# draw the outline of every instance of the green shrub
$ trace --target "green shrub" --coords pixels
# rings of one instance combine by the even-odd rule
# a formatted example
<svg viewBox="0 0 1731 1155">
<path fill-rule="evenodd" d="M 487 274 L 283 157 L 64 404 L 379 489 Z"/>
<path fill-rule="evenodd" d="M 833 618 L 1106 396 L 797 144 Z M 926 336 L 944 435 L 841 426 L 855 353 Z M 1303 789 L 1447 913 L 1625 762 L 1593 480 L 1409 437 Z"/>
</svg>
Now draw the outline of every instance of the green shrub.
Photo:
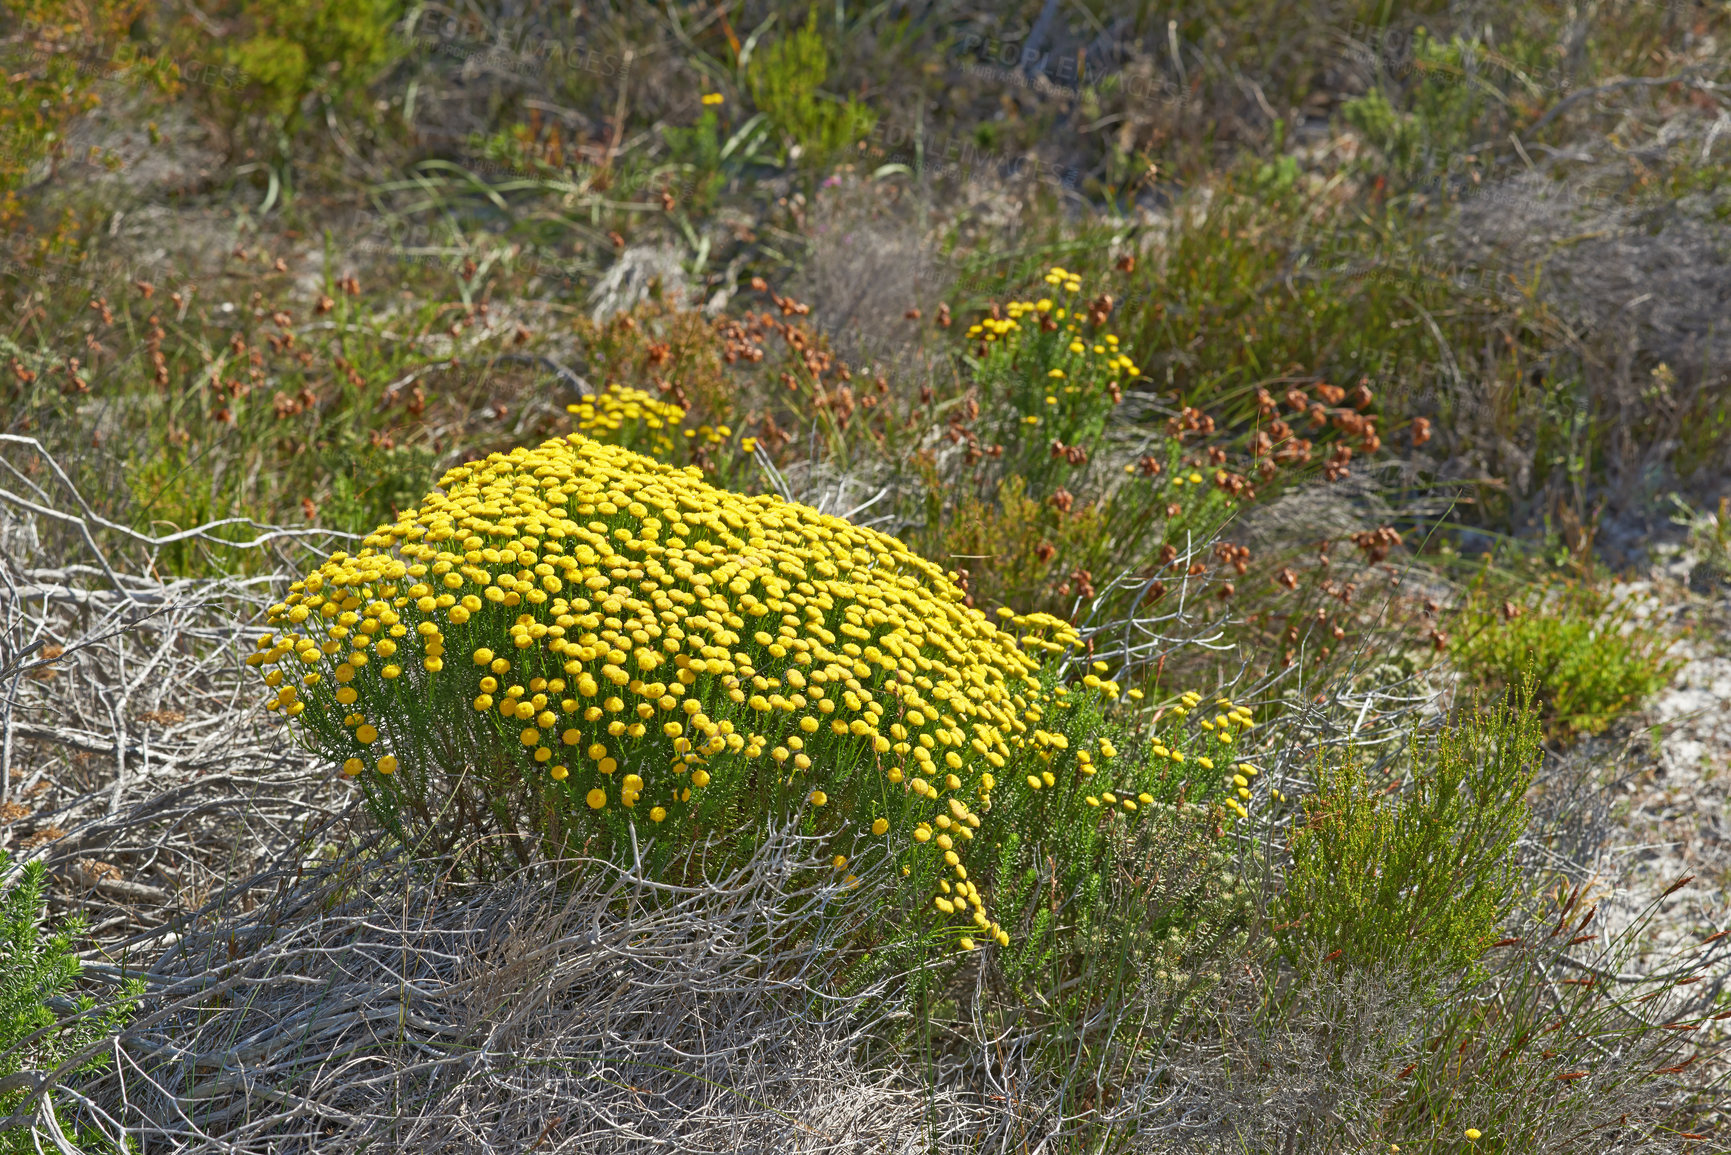
<svg viewBox="0 0 1731 1155">
<path fill-rule="evenodd" d="M 1659 631 L 1637 624 L 1628 601 L 1615 602 L 1603 591 L 1581 583 L 1547 584 L 1510 598 L 1498 598 L 1481 582 L 1469 595 L 1455 622 L 1454 663 L 1471 682 L 1493 693 L 1503 692 L 1531 674 L 1547 728 L 1554 734 L 1597 733 L 1665 684 L 1677 663 L 1666 656 L 1666 643 Z"/>
<path fill-rule="evenodd" d="M 231 114 L 262 113 L 269 127 L 278 134 L 277 148 L 286 153 L 302 125 L 303 105 L 315 94 L 345 112 L 366 110 L 363 101 L 368 84 L 404 50 L 392 31 L 402 12 L 398 0 L 268 0 L 239 6 L 233 16 L 244 21 L 246 32 L 223 46 L 226 62 L 246 79 L 230 109 Z"/>
<path fill-rule="evenodd" d="M 984 830 L 987 884 L 1013 943 L 995 959 L 1016 1014 L 1040 1016 L 1042 1043 L 1065 1061 L 1105 1044 L 1111 1031 L 1089 1010 L 1155 993 L 1154 1003 L 1202 990 L 1210 980 L 1189 968 L 1194 957 L 1215 954 L 1224 938 L 1242 933 L 1250 907 L 1248 888 L 1232 869 L 1228 828 L 1247 815 L 1257 769 L 1237 759 L 1237 744 L 1253 725 L 1247 710 L 1218 699 L 1214 718 L 1199 710 L 1202 696 L 1190 691 L 1162 711 L 1157 725 L 1135 733 L 1107 716 L 1108 697 L 1057 693 L 1047 725 L 1067 736 L 1066 745 L 1048 750 L 1045 789 L 1005 792 Z"/>
<path fill-rule="evenodd" d="M 725 159 L 719 119 L 715 110 L 711 108 L 704 111 L 695 125 L 687 128 L 663 127 L 662 132 L 674 160 L 687 167 L 690 193 L 685 198 L 688 211 L 703 211 L 713 207 L 717 196 L 728 178 L 723 169 Z"/>
<path fill-rule="evenodd" d="M 1444 42 L 1419 27 L 1412 37 L 1412 67 L 1416 78 L 1407 93 L 1412 111 L 1400 112 L 1381 88 L 1374 88 L 1364 96 L 1349 100 L 1342 107 L 1343 117 L 1380 151 L 1388 168 L 1403 179 L 1423 175 L 1437 157 L 1452 158 L 1467 148 L 1482 116 L 1501 99 L 1501 92 L 1477 75 L 1477 63 L 1483 59 L 1486 47 L 1475 36 L 1469 40 L 1457 35 Z"/>
<path fill-rule="evenodd" d="M 1526 790 L 1542 759 L 1537 714 L 1510 701 L 1413 743 L 1408 781 L 1380 788 L 1367 781 L 1361 756 L 1352 751 L 1323 753 L 1318 759 L 1316 791 L 1305 800 L 1305 821 L 1293 832 L 1284 891 L 1277 905 L 1285 953 L 1295 962 L 1305 957 L 1344 955 L 1343 965 L 1452 970 L 1471 966 L 1495 938 L 1517 899 L 1519 873 L 1509 854 L 1527 823 Z"/>
<path fill-rule="evenodd" d="M 1141 373 L 1116 335 L 1106 330 L 1105 300 L 1085 300 L 1080 275 L 1054 266 L 1043 277 L 1053 296 L 1011 300 L 966 329 L 962 364 L 980 394 L 980 436 L 994 445 L 970 444 L 970 460 L 991 459 L 978 484 L 927 513 L 927 549 L 934 557 L 968 557 L 968 590 L 982 604 L 1007 604 L 1067 615 L 1120 575 L 1151 576 L 1171 559 L 1155 563 L 1162 545 L 1211 538 L 1240 502 L 1255 496 L 1246 479 L 1218 466 L 1192 467 L 1204 459 L 1176 435 L 1143 439 L 1143 452 L 1119 474 L 1107 472 L 1097 458 L 1124 391 Z M 952 486 L 932 470 L 925 482 L 934 502 Z M 1126 592 L 1141 595 L 1144 584 L 1134 581 Z"/>
<path fill-rule="evenodd" d="M 1582 1136 L 1647 1135 L 1710 1130 L 1694 1124 L 1717 1096 L 1699 1093 L 1712 1074 L 1691 1078 L 1713 1042 L 1706 1035 L 1718 1003 L 1691 984 L 1717 971 L 1713 956 L 1688 934 L 1670 948 L 1655 952 L 1656 919 L 1665 900 L 1686 878 L 1610 925 L 1596 918 L 1599 900 L 1586 885 L 1563 885 L 1505 927 L 1507 936 L 1466 979 L 1427 1003 L 1415 1039 L 1390 1057 L 1392 1075 L 1378 1104 L 1376 1135 L 1384 1142 L 1421 1150 L 1436 1135 L 1461 1135 L 1469 1126 L 1481 1133 L 1475 1149 L 1486 1154 L 1579 1151 Z"/>
<path fill-rule="evenodd" d="M 48 1003 L 70 996 L 82 968 L 73 945 L 86 931 L 81 917 L 68 918 L 51 936 L 44 937 L 42 922 L 47 873 L 42 862 L 27 862 L 10 888 L 0 898 L 0 1044 L 0 1079 L 23 1071 L 52 1072 L 73 1055 L 120 1028 L 133 1013 L 143 989 L 141 982 L 127 985 L 114 1005 L 98 1013 L 93 998 L 82 995 L 73 1000 L 74 1021 L 63 1026 Z M 60 1107 L 53 1105 L 59 1129 L 74 1136 L 88 1151 L 112 1150 L 100 1135 L 76 1126 Z M 0 1131 L 0 1151 L 30 1153 L 40 1150 L 29 1126 Z M 101 1051 L 74 1070 L 73 1075 L 100 1072 L 111 1063 L 111 1055 Z M 21 1090 L 0 1095 L 0 1118 L 19 1108 L 29 1092 Z M 10 869 L 10 855 L 0 850 L 0 875 Z"/>
<path fill-rule="evenodd" d="M 1083 286 L 1080 276 L 1054 266 L 1043 278 L 1054 294 L 1036 301 L 1016 300 L 967 329 L 965 336 L 978 341 L 968 367 L 993 407 L 996 426 L 990 430 L 1010 455 L 1003 464 L 1009 473 L 1024 476 L 1038 492 L 1085 464 L 1097 449 L 1113 410 L 1122 400 L 1122 388 L 1141 374 L 1116 335 L 1103 331 L 1104 312 L 1090 313 L 1086 300 L 1078 300 Z M 1058 446 L 1076 448 L 1080 452 L 1067 458 Z"/>
<path fill-rule="evenodd" d="M 821 168 L 844 155 L 857 142 L 870 134 L 876 122 L 876 114 L 852 99 L 843 101 L 819 90 L 828 76 L 830 61 L 825 41 L 818 29 L 817 7 L 812 7 L 805 27 L 771 44 L 762 54 L 752 58 L 748 70 L 748 85 L 755 103 L 790 146 L 800 150 L 798 159 L 813 168 Z"/>
<path fill-rule="evenodd" d="M 1174 1020 L 1203 1012 L 1200 998 L 1219 982 L 1223 965 L 1246 950 L 1253 900 L 1234 851 L 1234 827 L 1249 816 L 1257 769 L 1236 759 L 1254 723 L 1246 710 L 1220 698 L 1208 712 L 1194 691 L 1166 704 L 1153 723 L 1120 709 L 1097 661 L 1076 686 L 1067 686 L 1054 665 L 1041 670 L 1047 693 L 1028 776 L 997 789 L 970 844 L 966 883 L 984 893 L 1002 925 L 999 946 L 980 967 L 964 955 L 942 958 L 912 920 L 888 920 L 856 967 L 856 979 L 893 977 L 881 1032 L 892 1047 L 966 1060 L 976 1032 L 1024 1038 L 1043 1088 L 1032 1096 L 1053 1095 L 1066 1111 L 1083 1111 L 1111 1085 L 1142 1065 L 1170 1036 Z M 942 812 L 915 833 L 947 849 L 960 824 Z M 941 878 L 931 902 L 962 908 L 965 895 Z"/>
</svg>

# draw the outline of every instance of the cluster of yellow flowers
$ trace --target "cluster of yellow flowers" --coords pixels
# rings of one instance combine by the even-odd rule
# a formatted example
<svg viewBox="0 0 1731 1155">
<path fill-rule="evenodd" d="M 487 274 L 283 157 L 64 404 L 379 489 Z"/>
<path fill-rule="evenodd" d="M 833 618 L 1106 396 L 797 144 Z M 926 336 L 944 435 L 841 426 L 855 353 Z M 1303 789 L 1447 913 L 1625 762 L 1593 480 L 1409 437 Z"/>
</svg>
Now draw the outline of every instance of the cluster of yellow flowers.
<svg viewBox="0 0 1731 1155">
<path fill-rule="evenodd" d="M 1121 348 L 1117 335 L 1097 333 L 1091 338 L 1082 333 L 1083 315 L 1073 303 L 1069 307 L 1044 296 L 1036 300 L 1013 300 L 1004 307 L 1002 316 L 985 317 L 966 331 L 967 338 L 982 340 L 995 356 L 1016 364 L 1030 343 L 1038 353 L 1030 374 L 1044 374 L 1012 390 L 1010 401 L 1022 413 L 1021 422 L 1030 426 L 1057 425 L 1056 433 L 1099 418 L 1099 393 L 1107 393 L 1116 403 L 1120 382 L 1136 379 L 1142 371 Z M 1043 279 L 1073 296 L 1082 289 L 1079 276 L 1054 266 Z"/>
<path fill-rule="evenodd" d="M 732 428 L 725 424 L 714 426 L 703 424 L 694 429 L 685 430 L 686 439 L 700 440 L 705 444 L 721 444 L 730 438 L 732 434 Z"/>
<path fill-rule="evenodd" d="M 1226 710 L 1212 718 L 1201 716 L 1197 720 L 1200 727 L 1209 732 L 1214 743 L 1223 748 L 1216 752 L 1225 760 L 1238 735 L 1253 729 L 1255 724 L 1248 709 L 1233 704 L 1228 698 L 1216 698 L 1215 705 Z M 1249 763 L 1240 762 L 1232 779 L 1234 790 L 1225 797 L 1224 802 L 1242 818 L 1249 813 L 1242 803 L 1251 797 L 1250 782 L 1259 772 Z M 1198 708 L 1202 696 L 1190 690 L 1180 697 L 1180 704 L 1169 709 L 1170 713 L 1182 719 Z M 1153 745 L 1153 755 L 1179 763 L 1185 762 L 1185 754 L 1168 748 L 1163 742 L 1156 740 Z M 1201 768 L 1211 771 L 1215 769 L 1214 758 L 1200 755 L 1196 760 Z"/>
<path fill-rule="evenodd" d="M 586 436 L 605 441 L 617 440 L 619 435 L 633 433 L 640 427 L 649 430 L 653 436 L 652 444 L 663 453 L 671 451 L 673 444 L 670 434 L 661 431 L 677 429 L 686 416 L 686 410 L 679 405 L 662 400 L 640 389 L 611 383 L 598 395 L 567 406 L 567 412 L 575 416 L 578 431 Z M 696 435 L 688 430 L 688 436 Z"/>
<path fill-rule="evenodd" d="M 915 844 L 935 843 L 949 874 L 934 905 L 1007 942 L 961 861 L 1002 770 L 1027 755 L 1048 763 L 1067 740 L 1036 726 L 1055 701 L 1042 691 L 1034 650 L 1061 651 L 1078 644 L 1076 630 L 1048 614 L 1003 615 L 1009 633 L 969 606 L 953 580 L 894 538 L 771 496 L 747 497 L 710 487 L 695 468 L 678 469 L 574 435 L 453 469 L 421 506 L 366 538 L 358 555 L 336 554 L 269 611 L 272 627 L 250 660 L 275 690 L 268 707 L 299 719 L 341 757 L 347 774 L 429 768 L 429 737 L 409 706 L 460 697 L 473 707 L 470 726 L 513 767 L 580 812 L 618 807 L 658 824 L 702 801 L 693 791 L 772 781 L 820 809 L 831 801 L 824 787 L 863 772 L 846 814 L 825 813 L 837 833 L 883 837 L 898 823 Z M 292 654 L 306 669 L 298 690 L 281 667 Z M 1117 696 L 1098 663 L 1088 687 Z M 1030 790 L 1055 785 L 1048 771 L 1026 776 Z M 459 670 L 446 672 L 447 648 Z"/>
<path fill-rule="evenodd" d="M 991 342 L 1023 331 L 1022 318 L 1032 316 L 1035 324 L 1048 313 L 1054 322 L 1063 322 L 1063 330 L 1072 337 L 1065 345 L 1065 351 L 1075 358 L 1093 357 L 1105 367 L 1110 377 L 1115 378 L 1124 373 L 1133 378 L 1140 374 L 1140 369 L 1119 348 L 1119 337 L 1107 333 L 1092 345 L 1082 339 L 1076 316 L 1047 297 L 1035 301 L 1017 300 L 1007 303 L 1005 318 L 984 318 L 966 331 L 966 336 Z M 1058 267 L 1053 267 L 1044 279 L 1049 284 L 1062 285 L 1066 292 L 1073 294 L 1080 290 L 1082 284 L 1075 276 Z M 1060 381 L 1075 374 L 1075 366 L 1067 370 L 1059 365 L 1047 370 L 1050 378 Z"/>
</svg>

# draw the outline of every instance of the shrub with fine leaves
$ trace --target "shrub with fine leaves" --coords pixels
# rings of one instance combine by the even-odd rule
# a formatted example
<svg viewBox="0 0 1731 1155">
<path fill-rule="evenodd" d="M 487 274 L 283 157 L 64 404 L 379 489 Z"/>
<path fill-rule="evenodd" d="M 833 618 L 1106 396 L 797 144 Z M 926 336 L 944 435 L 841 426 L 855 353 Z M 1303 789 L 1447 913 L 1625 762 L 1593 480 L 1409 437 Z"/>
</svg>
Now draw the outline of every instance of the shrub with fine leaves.
<svg viewBox="0 0 1731 1155">
<path fill-rule="evenodd" d="M 48 1003 L 68 996 L 82 970 L 73 945 L 86 931 L 81 918 L 67 919 L 54 933 L 45 935 L 42 923 L 47 871 L 40 861 L 25 864 L 12 886 L 0 898 L 0 1079 L 29 1071 L 45 1075 L 91 1044 L 119 1029 L 131 1014 L 143 989 L 142 984 L 127 985 L 116 1002 L 100 1012 L 90 995 L 72 999 L 73 1018 L 64 1025 Z M 76 1126 L 49 1094 L 45 1096 L 60 1131 L 77 1137 L 88 1151 L 112 1150 L 99 1136 Z M 25 1153 L 40 1151 L 51 1144 L 33 1136 L 31 1127 L 16 1127 L 0 1132 L 0 1151 Z M 0 1118 L 13 1113 L 30 1092 L 22 1089 L 0 1095 Z M 76 1074 L 97 1072 L 109 1065 L 110 1055 L 101 1052 L 77 1068 Z M 0 850 L 0 875 L 10 870 L 10 857 Z"/>
<path fill-rule="evenodd" d="M 858 854 L 889 855 L 928 908 L 1005 941 L 963 859 L 997 798 L 1053 788 L 1052 759 L 1069 745 L 1061 724 L 1068 686 L 1040 674 L 1045 655 L 1065 653 L 1077 640 L 1074 629 L 1051 615 L 999 613 L 998 624 L 968 605 L 952 578 L 893 538 L 772 496 L 746 497 L 709 486 L 695 467 L 678 469 L 576 435 L 450 470 L 422 505 L 293 585 L 249 662 L 265 671 L 271 709 L 295 720 L 306 739 L 359 781 L 378 816 L 407 842 L 442 849 L 475 846 L 481 859 L 517 863 L 589 853 L 658 874 L 741 858 L 767 823 L 794 820 L 831 840 L 837 872 Z M 1117 697 L 1118 687 L 1095 670 L 1081 678 L 1083 693 Z"/>
<path fill-rule="evenodd" d="M 1414 743 L 1410 758 L 1410 780 L 1379 788 L 1368 781 L 1362 757 L 1353 752 L 1325 753 L 1318 759 L 1316 788 L 1291 839 L 1291 859 L 1277 922 L 1285 926 L 1284 948 L 1295 962 L 1311 947 L 1361 966 L 1398 963 L 1412 970 L 1470 967 L 1497 936 L 1517 897 L 1518 873 L 1509 853 L 1527 824 L 1526 790 L 1542 759 L 1537 715 L 1510 700 Z"/>
</svg>

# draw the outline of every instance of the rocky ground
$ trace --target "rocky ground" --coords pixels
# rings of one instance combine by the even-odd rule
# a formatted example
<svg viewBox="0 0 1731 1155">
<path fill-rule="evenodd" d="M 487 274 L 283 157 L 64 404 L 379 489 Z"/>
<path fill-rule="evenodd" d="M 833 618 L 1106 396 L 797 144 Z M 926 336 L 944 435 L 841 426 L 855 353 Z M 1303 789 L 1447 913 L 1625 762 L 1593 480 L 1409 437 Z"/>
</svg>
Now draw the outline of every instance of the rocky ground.
<svg viewBox="0 0 1731 1155">
<path fill-rule="evenodd" d="M 1701 557 L 1684 547 L 1658 551 L 1650 576 L 1621 585 L 1625 595 L 1639 600 L 1639 614 L 1675 635 L 1670 653 L 1678 664 L 1666 688 L 1610 733 L 1584 743 L 1565 760 L 1594 767 L 1574 788 L 1599 795 L 1588 804 L 1597 815 L 1598 846 L 1591 856 L 1596 886 L 1612 895 L 1613 925 L 1626 924 L 1670 885 L 1686 875 L 1694 879 L 1660 904 L 1659 913 L 1644 935 L 1643 962 L 1649 963 L 1727 927 L 1731 888 L 1731 624 L 1731 585 L 1700 579 Z"/>
</svg>

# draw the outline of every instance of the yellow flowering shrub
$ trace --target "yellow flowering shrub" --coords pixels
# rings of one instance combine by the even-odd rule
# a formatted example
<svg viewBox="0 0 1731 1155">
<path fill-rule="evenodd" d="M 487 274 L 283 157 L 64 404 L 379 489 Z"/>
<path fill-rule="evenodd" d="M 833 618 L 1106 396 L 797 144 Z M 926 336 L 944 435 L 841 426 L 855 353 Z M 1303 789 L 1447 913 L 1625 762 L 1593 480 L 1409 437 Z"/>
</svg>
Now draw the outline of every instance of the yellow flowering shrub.
<svg viewBox="0 0 1731 1155">
<path fill-rule="evenodd" d="M 1043 278 L 1054 295 L 1031 300 L 1013 300 L 969 328 L 964 335 L 974 342 L 974 376 L 1002 403 L 1003 423 L 997 434 L 1006 445 L 1018 447 L 1022 473 L 1031 469 L 1030 480 L 1042 480 L 1055 468 L 1061 476 L 1066 467 L 1084 464 L 1097 445 L 1113 409 L 1122 399 L 1122 389 L 1142 373 L 1116 335 L 1104 329 L 1110 309 L 1109 297 L 1090 302 L 1081 298 L 1082 283 L 1078 275 L 1053 266 Z"/>
<path fill-rule="evenodd" d="M 949 913 L 1000 936 L 967 872 L 967 853 L 998 790 L 1036 794 L 1053 786 L 1049 765 L 1068 739 L 1042 719 L 1071 696 L 1116 697 L 1118 686 L 1090 671 L 1074 695 L 1041 663 L 1075 644 L 1075 630 L 1051 615 L 998 613 L 1001 625 L 970 607 L 946 573 L 891 537 L 771 496 L 748 497 L 711 487 L 693 466 L 680 470 L 574 434 L 450 470 L 424 503 L 292 585 L 251 659 L 272 689 L 267 706 L 293 719 L 311 744 L 359 780 L 379 816 L 405 840 L 449 849 L 476 838 L 496 857 L 522 862 L 585 851 L 660 870 L 718 834 L 741 833 L 741 847 L 766 817 L 797 817 L 846 859 L 879 847 L 918 885 L 941 876 Z"/>
<path fill-rule="evenodd" d="M 1103 595 L 1112 599 L 1093 608 L 1094 620 L 1136 615 L 1164 595 L 1182 571 L 1169 569 L 1176 551 L 1219 534 L 1241 501 L 1255 498 L 1248 479 L 1221 467 L 1227 459 L 1217 446 L 1193 444 L 1213 428 L 1199 420 L 1152 436 L 1145 426 L 1126 427 L 1127 443 L 1139 445 L 1133 460 L 1103 449 L 1108 426 L 1126 391 L 1142 372 L 1116 334 L 1109 331 L 1113 298 L 1105 294 L 1086 300 L 1080 275 L 1052 266 L 1036 299 L 1012 299 L 966 329 L 964 364 L 982 395 L 985 431 L 999 444 L 970 443 L 968 461 L 981 463 L 974 492 L 962 486 L 927 519 L 927 549 L 935 556 L 969 557 L 968 591 L 981 603 L 1001 602 L 1067 614 Z M 927 474 L 927 485 L 940 488 L 935 466 Z M 1144 578 L 1144 582 L 1114 581 L 1128 575 Z"/>
<path fill-rule="evenodd" d="M 685 420 L 686 410 L 679 405 L 661 400 L 642 390 L 611 382 L 600 394 L 567 406 L 567 412 L 575 417 L 578 432 L 593 439 L 660 456 L 670 454 L 674 447 L 674 434 Z"/>
<path fill-rule="evenodd" d="M 1097 1016 L 1104 1002 L 1193 998 L 1206 987 L 1207 961 L 1245 946 L 1253 904 L 1249 887 L 1234 869 L 1237 844 L 1230 827 L 1250 813 L 1261 776 L 1246 750 L 1258 725 L 1245 706 L 1191 692 L 1167 703 L 1152 716 L 1115 702 L 1102 663 L 1091 663 L 1078 684 L 1062 685 L 1049 665 L 1040 675 L 1050 686 L 1034 736 L 1035 753 L 1000 790 L 970 850 L 970 874 L 964 883 L 939 878 L 933 902 L 945 915 L 982 888 L 1003 934 L 991 958 L 991 982 L 982 985 L 971 968 L 931 967 L 919 941 L 877 948 L 877 957 L 910 974 L 908 998 L 916 1006 L 952 1006 L 960 1025 L 981 1014 L 1037 1038 L 1036 1058 L 1051 1071 L 1073 1070 L 1077 1055 L 1086 1055 L 1090 1071 L 1115 1069 L 1138 1048 L 1134 1032 L 1123 1038 L 1101 1037 Z"/>
<path fill-rule="evenodd" d="M 724 444 L 732 435 L 731 426 L 702 424 L 693 428 L 681 429 L 688 410 L 677 404 L 661 400 L 642 390 L 611 382 L 601 394 L 567 406 L 567 412 L 576 417 L 577 432 L 595 440 L 617 445 L 660 458 L 673 454 L 679 432 L 695 448 Z M 741 448 L 750 453 L 752 439 L 746 438 Z"/>
</svg>

